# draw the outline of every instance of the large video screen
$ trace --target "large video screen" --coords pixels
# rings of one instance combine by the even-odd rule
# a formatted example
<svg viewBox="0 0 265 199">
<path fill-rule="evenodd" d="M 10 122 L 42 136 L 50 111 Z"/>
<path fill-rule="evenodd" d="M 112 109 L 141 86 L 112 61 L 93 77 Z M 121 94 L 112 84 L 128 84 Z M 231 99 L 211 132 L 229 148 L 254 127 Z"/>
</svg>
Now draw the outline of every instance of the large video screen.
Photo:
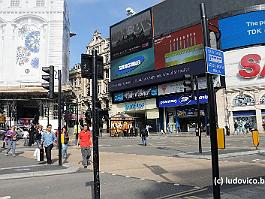
<svg viewBox="0 0 265 199">
<path fill-rule="evenodd" d="M 152 70 L 154 70 L 154 48 L 151 48 L 132 54 L 111 61 L 111 80 L 113 80 L 125 77 L 142 73 Z"/>
<path fill-rule="evenodd" d="M 140 51 L 144 49 L 149 48 L 152 46 L 152 39 L 153 35 L 152 30 L 152 24 L 151 9 L 147 9 L 149 10 L 143 11 L 143 12 L 133 16 L 121 22 L 110 27 L 110 34 L 111 42 L 110 40 L 111 46 L 111 58 L 112 60 L 135 52 Z"/>
<path fill-rule="evenodd" d="M 245 14 L 238 15 L 231 17 L 226 18 L 219 20 L 219 25 L 221 32 L 221 49 L 226 50 L 224 49 L 229 49 L 244 46 L 258 44 L 265 43 L 265 11 L 255 11 L 257 12 L 252 12 Z"/>
</svg>

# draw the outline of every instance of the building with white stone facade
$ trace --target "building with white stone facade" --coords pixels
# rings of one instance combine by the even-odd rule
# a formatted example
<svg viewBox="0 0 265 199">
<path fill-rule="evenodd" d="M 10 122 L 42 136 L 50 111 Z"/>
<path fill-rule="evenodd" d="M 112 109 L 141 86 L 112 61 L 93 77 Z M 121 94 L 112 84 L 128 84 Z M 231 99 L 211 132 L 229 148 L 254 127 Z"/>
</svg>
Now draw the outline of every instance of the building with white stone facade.
<svg viewBox="0 0 265 199">
<path fill-rule="evenodd" d="M 47 123 L 47 111 L 49 106 L 50 123 L 56 128 L 57 120 L 57 109 L 53 102 L 47 102 L 47 91 L 41 87 L 43 73 L 42 68 L 50 65 L 54 65 L 55 71 L 55 91 L 57 91 L 57 70 L 62 70 L 62 82 L 65 86 L 69 81 L 69 49 L 70 27 L 67 4 L 65 0 L 1 0 L 0 4 L 0 97 L 1 99 L 0 104 L 2 112 L 6 117 L 8 124 L 19 123 L 26 123 L 34 118 L 40 118 L 39 122 L 45 126 Z"/>
<path fill-rule="evenodd" d="M 102 34 L 96 30 L 93 35 L 91 40 L 86 47 L 85 54 L 92 54 L 92 49 L 97 50 L 98 55 L 103 56 L 103 80 L 98 80 L 98 96 L 100 107 L 104 112 L 105 116 L 103 119 L 103 129 L 107 129 L 108 123 L 108 112 L 110 109 L 111 101 L 108 89 L 109 80 L 110 58 L 110 54 L 109 39 L 104 38 L 100 35 Z M 88 109 L 92 109 L 92 80 L 84 79 L 86 78 L 81 78 L 81 71 L 80 64 L 76 64 L 72 70 L 70 70 L 69 75 L 70 82 L 72 86 L 72 90 L 75 94 L 75 95 L 78 100 L 79 108 L 81 114 L 85 115 L 85 113 Z M 84 116 L 79 116 L 80 120 Z"/>
</svg>

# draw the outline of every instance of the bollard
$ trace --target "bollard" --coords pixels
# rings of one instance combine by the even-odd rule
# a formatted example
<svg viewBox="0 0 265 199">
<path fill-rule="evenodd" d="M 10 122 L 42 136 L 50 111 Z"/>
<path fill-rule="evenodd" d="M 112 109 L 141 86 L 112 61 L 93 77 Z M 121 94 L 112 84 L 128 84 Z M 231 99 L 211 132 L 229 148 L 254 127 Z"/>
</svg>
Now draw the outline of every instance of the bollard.
<svg viewBox="0 0 265 199">
<path fill-rule="evenodd" d="M 256 148 L 257 150 L 260 143 L 259 132 L 255 129 L 256 130 L 252 130 L 252 136 L 253 144 Z"/>
<path fill-rule="evenodd" d="M 218 149 L 225 149 L 225 137 L 224 128 L 217 128 L 217 141 Z"/>
</svg>

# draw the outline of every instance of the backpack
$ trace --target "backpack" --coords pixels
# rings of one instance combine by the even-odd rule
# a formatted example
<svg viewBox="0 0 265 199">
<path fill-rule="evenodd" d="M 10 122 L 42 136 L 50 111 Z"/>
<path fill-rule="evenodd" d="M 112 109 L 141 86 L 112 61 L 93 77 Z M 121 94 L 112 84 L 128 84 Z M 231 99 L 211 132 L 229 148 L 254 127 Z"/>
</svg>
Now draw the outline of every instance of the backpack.
<svg viewBox="0 0 265 199">
<path fill-rule="evenodd" d="M 141 130 L 141 132 L 142 136 L 147 137 L 148 137 L 148 133 L 147 128 L 146 130 L 145 128 Z"/>
</svg>

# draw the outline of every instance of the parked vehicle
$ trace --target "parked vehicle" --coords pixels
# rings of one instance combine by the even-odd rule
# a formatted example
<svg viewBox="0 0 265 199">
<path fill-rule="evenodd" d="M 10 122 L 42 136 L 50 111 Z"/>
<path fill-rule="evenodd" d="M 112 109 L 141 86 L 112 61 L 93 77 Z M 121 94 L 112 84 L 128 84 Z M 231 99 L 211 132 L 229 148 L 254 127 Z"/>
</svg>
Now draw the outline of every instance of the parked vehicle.
<svg viewBox="0 0 265 199">
<path fill-rule="evenodd" d="M 26 127 L 22 126 L 17 126 L 16 129 L 17 135 L 17 139 L 23 139 L 23 136 L 25 131 L 29 131 L 30 130 Z"/>
</svg>

